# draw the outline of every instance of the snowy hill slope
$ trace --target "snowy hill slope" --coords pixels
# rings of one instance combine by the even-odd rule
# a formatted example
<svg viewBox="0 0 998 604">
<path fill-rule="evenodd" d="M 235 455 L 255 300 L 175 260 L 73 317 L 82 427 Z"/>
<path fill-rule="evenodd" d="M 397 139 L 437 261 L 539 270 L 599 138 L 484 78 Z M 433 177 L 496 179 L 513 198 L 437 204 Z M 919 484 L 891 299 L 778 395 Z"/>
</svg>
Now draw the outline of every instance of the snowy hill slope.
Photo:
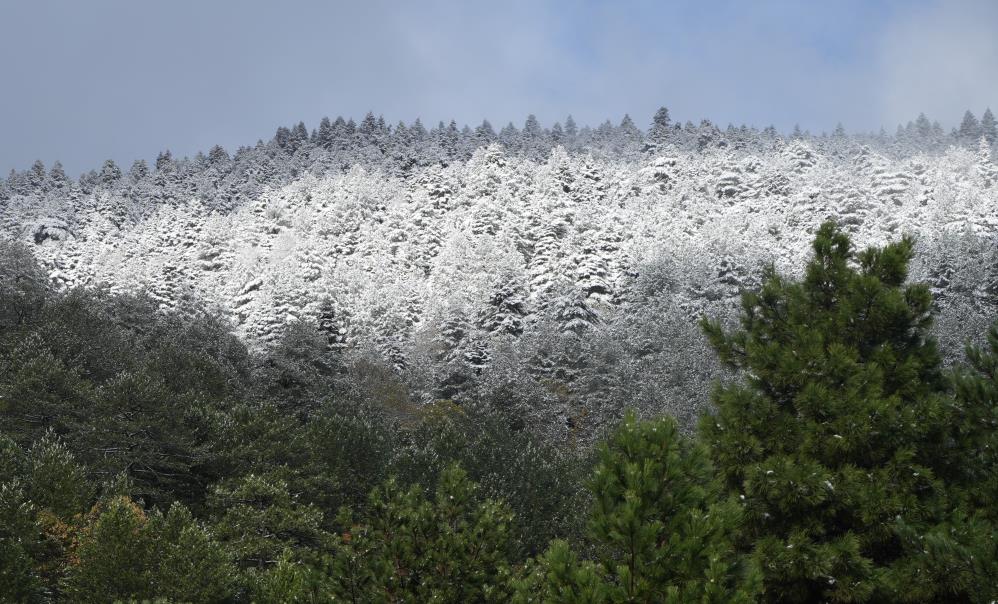
<svg viewBox="0 0 998 604">
<path fill-rule="evenodd" d="M 495 388 L 518 372 L 528 372 L 536 384 L 554 379 L 570 388 L 554 413 L 564 419 L 597 396 L 653 409 L 679 406 L 692 413 L 703 404 L 702 394 L 691 395 L 691 383 L 717 373 L 697 336 L 693 320 L 704 314 L 731 317 L 739 288 L 755 284 L 765 263 L 792 274 L 804 265 L 813 231 L 828 218 L 846 225 L 860 247 L 915 234 L 921 251 L 913 277 L 930 281 L 940 299 L 941 323 L 958 327 L 953 338 L 962 338 L 994 314 L 998 282 L 995 248 L 998 225 L 998 173 L 985 145 L 978 153 L 954 147 L 940 154 L 890 157 L 859 144 L 843 145 L 841 152 L 827 153 L 800 139 L 752 150 L 663 148 L 621 157 L 567 152 L 559 145 L 539 159 L 509 153 L 496 143 L 475 149 L 467 160 L 415 167 L 403 174 L 358 164 L 342 169 L 308 168 L 278 184 L 235 193 L 220 206 L 217 184 L 210 200 L 196 185 L 171 185 L 169 167 L 143 173 L 100 175 L 91 187 L 53 183 L 6 194 L 0 214 L 4 237 L 27 241 L 61 287 L 106 285 L 117 291 L 146 292 L 166 310 L 202 303 L 230 317 L 235 330 L 254 347 L 264 348 L 296 322 L 323 330 L 330 344 L 350 354 L 386 360 L 415 383 L 426 397 L 458 397 L 470 388 Z M 544 387 L 535 396 L 552 398 L 552 388 Z"/>
</svg>

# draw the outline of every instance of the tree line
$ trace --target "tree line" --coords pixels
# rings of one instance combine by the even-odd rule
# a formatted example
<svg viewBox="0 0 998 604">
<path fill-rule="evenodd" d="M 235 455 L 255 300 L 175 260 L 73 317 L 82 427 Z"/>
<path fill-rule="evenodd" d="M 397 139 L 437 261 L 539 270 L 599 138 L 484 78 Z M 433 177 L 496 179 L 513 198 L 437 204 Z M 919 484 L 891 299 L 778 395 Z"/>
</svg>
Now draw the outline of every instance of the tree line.
<svg viewBox="0 0 998 604">
<path fill-rule="evenodd" d="M 916 152 L 939 152 L 952 145 L 976 150 L 982 138 L 992 148 L 998 138 L 998 123 L 989 107 L 979 119 L 967 109 L 959 126 L 948 131 L 922 114 L 891 132 L 848 133 L 840 123 L 832 132 L 812 133 L 796 127 L 789 133 L 781 133 L 773 126 L 761 127 L 729 124 L 723 128 L 708 119 L 695 123 L 673 121 L 667 108 L 662 106 L 644 131 L 627 114 L 617 124 L 608 120 L 596 127 L 578 126 L 572 116 L 544 128 L 535 115 L 528 115 L 521 128 L 510 122 L 497 130 L 487 119 L 474 128 L 452 121 L 427 128 L 420 120 L 392 125 L 370 112 L 361 120 L 325 117 L 310 131 L 304 122 L 278 128 L 272 138 L 230 152 L 219 145 L 190 157 L 177 158 L 168 150 L 160 152 L 152 166 L 142 158 L 125 169 L 110 159 L 74 179 L 67 175 L 60 161 L 47 168 L 40 159 L 26 170 L 11 169 L 6 178 L 0 179 L 0 203 L 16 195 L 44 196 L 52 190 L 84 196 L 101 187 L 116 190 L 144 183 L 146 188 L 166 189 L 157 195 L 165 200 L 196 193 L 221 212 L 231 210 L 243 199 L 255 197 L 264 185 L 281 186 L 307 171 L 319 174 L 346 171 L 358 165 L 403 177 L 426 166 L 445 166 L 470 159 L 475 149 L 500 143 L 509 155 L 541 162 L 559 145 L 569 152 L 631 161 L 670 149 L 686 152 L 721 148 L 746 152 L 764 152 L 788 140 L 803 140 L 834 151 L 849 143 L 865 145 L 891 155 L 909 155 Z"/>
</svg>

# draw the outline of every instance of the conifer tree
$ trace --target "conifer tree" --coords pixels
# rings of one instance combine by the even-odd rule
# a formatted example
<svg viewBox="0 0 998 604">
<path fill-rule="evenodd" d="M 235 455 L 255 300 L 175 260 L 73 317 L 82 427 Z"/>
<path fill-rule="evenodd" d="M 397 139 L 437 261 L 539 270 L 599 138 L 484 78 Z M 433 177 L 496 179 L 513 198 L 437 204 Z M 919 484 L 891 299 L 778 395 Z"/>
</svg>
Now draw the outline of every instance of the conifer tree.
<svg viewBox="0 0 998 604">
<path fill-rule="evenodd" d="M 730 542 L 742 513 L 736 501 L 718 502 L 718 491 L 705 450 L 697 443 L 680 435 L 672 418 L 639 422 L 632 413 L 599 452 L 599 461 L 590 484 L 593 506 L 589 524 L 591 537 L 596 545 L 597 561 L 581 561 L 563 540 L 554 543 L 523 579 L 513 581 L 517 601 L 612 603 L 616 602 L 719 603 L 752 602 L 760 586 L 759 573 L 749 560 L 735 554 Z"/>
<path fill-rule="evenodd" d="M 348 511 L 342 511 L 338 520 L 343 530 L 330 573 L 330 590 L 335 598 L 359 602 L 381 601 L 470 602 L 506 601 L 504 585 L 509 566 L 509 528 L 512 518 L 507 504 L 493 500 L 477 501 L 475 494 L 477 487 L 458 466 L 454 465 L 442 472 L 433 499 L 428 501 L 417 486 L 404 491 L 393 479 L 372 493 L 370 499 L 370 515 L 364 522 L 356 522 Z"/>
<path fill-rule="evenodd" d="M 998 523 L 998 508 L 995 504 L 998 499 L 998 322 L 989 329 L 985 347 L 968 346 L 967 353 L 970 368 L 958 372 L 955 378 L 955 391 L 958 404 L 958 441 L 964 458 L 954 460 L 954 468 L 963 472 L 963 482 L 968 488 L 967 494 L 972 505 L 983 510 L 991 523 Z M 992 560 L 998 564 L 998 552 L 993 552 Z"/>
<path fill-rule="evenodd" d="M 982 116 L 980 124 L 981 130 L 981 135 L 986 139 L 989 144 L 994 145 L 997 140 L 998 142 L 998 123 L 990 108 L 987 108 Z"/>
<path fill-rule="evenodd" d="M 658 109 L 654 115 L 652 125 L 648 133 L 649 142 L 657 146 L 661 146 L 667 142 L 672 131 L 671 120 L 668 109 L 663 106 Z"/>
<path fill-rule="evenodd" d="M 105 602 L 118 600 L 163 598 L 178 602 L 210 602 L 225 601 L 232 597 L 235 570 L 229 556 L 207 531 L 197 524 L 188 510 L 179 504 L 173 505 L 165 516 L 157 512 L 147 514 L 127 497 L 114 497 L 98 506 L 91 515 L 91 521 L 83 530 L 76 553 L 79 559 L 68 580 L 67 591 L 73 602 Z"/>
<path fill-rule="evenodd" d="M 477 145 L 478 146 L 484 147 L 496 141 L 497 136 L 492 126 L 488 120 L 484 120 L 476 129 L 474 134 Z"/>
<path fill-rule="evenodd" d="M 994 535 L 972 520 L 958 488 L 968 450 L 957 447 L 959 423 L 934 341 L 929 337 L 931 297 L 925 284 L 904 284 L 915 242 L 907 237 L 894 244 L 855 253 L 849 240 L 833 223 L 825 223 L 816 235 L 813 258 L 802 281 L 789 280 L 768 268 L 761 290 L 743 293 L 741 328 L 727 333 L 717 321 L 702 324 L 723 362 L 745 373 L 745 383 L 719 386 L 713 397 L 717 412 L 702 419 L 702 436 L 729 492 L 743 499 L 745 547 L 752 549 L 764 573 L 765 600 L 777 602 L 983 601 L 992 597 L 976 563 Z"/>
<path fill-rule="evenodd" d="M 99 178 L 102 184 L 109 186 L 121 179 L 122 174 L 121 171 L 113 160 L 109 159 L 103 163 Z"/>
<path fill-rule="evenodd" d="M 959 138 L 964 145 L 972 145 L 977 143 L 981 135 L 981 124 L 971 111 L 967 110 L 964 115 L 958 131 Z"/>
<path fill-rule="evenodd" d="M 579 133 L 577 125 L 575 121 L 570 114 L 566 119 L 564 128 L 565 134 L 571 143 Z"/>
</svg>

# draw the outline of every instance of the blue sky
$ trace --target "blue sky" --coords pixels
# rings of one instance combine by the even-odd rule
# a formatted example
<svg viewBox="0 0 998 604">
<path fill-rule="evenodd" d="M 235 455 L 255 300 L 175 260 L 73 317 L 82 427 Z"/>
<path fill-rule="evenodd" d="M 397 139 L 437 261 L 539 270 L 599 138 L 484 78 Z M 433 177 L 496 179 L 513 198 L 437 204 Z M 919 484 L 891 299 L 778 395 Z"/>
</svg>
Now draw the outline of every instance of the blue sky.
<svg viewBox="0 0 998 604">
<path fill-rule="evenodd" d="M 277 126 L 304 120 L 311 129 L 323 115 L 361 118 L 369 109 L 393 122 L 421 117 L 425 124 L 452 118 L 475 125 L 485 117 L 497 126 L 536 114 L 546 126 L 571 114 L 581 123 L 617 122 L 627 112 L 643 127 L 659 105 L 668 105 L 675 119 L 792 128 L 795 123 L 815 131 L 830 130 L 840 121 L 850 130 L 891 129 L 921 112 L 952 126 L 969 106 L 979 115 L 987 105 L 998 105 L 998 2 L 949 0 L 789 2 L 546 1 L 284 2 L 241 1 L 7 0 L 0 11 L 0 170 L 23 169 L 39 158 L 48 165 L 59 158 L 73 175 L 111 158 L 124 165 L 167 148 L 183 156 L 219 143 L 231 149 L 270 136 Z"/>
</svg>

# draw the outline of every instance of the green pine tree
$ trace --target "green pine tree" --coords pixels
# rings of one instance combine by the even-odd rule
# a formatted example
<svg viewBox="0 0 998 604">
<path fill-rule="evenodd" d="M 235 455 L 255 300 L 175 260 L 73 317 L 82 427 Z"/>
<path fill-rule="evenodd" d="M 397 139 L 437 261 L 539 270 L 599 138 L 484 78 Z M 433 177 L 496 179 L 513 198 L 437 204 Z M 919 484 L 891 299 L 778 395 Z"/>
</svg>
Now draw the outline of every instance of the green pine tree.
<svg viewBox="0 0 998 604">
<path fill-rule="evenodd" d="M 508 505 L 494 500 L 478 501 L 475 495 L 476 486 L 458 466 L 452 465 L 441 473 L 434 499 L 428 500 L 417 486 L 403 491 L 393 479 L 371 493 L 370 514 L 363 522 L 355 523 L 348 511 L 342 512 L 339 519 L 343 532 L 330 569 L 331 591 L 335 599 L 356 602 L 486 602 L 507 600 L 505 585 L 509 571 L 509 556 L 512 546 L 509 537 L 509 528 L 512 518 Z"/>
<path fill-rule="evenodd" d="M 905 283 L 914 245 L 908 237 L 886 247 L 855 253 L 848 238 L 832 223 L 821 226 L 813 245 L 815 254 L 802 281 L 788 280 L 769 268 L 760 291 L 743 293 L 741 328 L 727 333 L 717 321 L 702 324 L 722 360 L 743 373 L 743 383 L 719 386 L 713 398 L 717 412 L 702 419 L 702 437 L 729 492 L 744 500 L 743 538 L 764 571 L 765 600 L 776 602 L 837 602 L 978 601 L 985 599 L 973 557 L 983 541 L 973 531 L 986 528 L 970 515 L 956 489 L 968 451 L 957 447 L 958 412 L 951 398 L 934 341 L 929 337 L 931 298 L 926 285 Z"/>
<path fill-rule="evenodd" d="M 148 515 L 128 497 L 116 496 L 98 504 L 91 516 L 91 521 L 82 532 L 76 554 L 78 561 L 68 580 L 67 593 L 72 602 L 106 602 L 119 600 L 164 598 L 174 602 L 228 602 L 235 593 L 236 569 L 229 554 L 206 529 L 194 520 L 190 512 L 181 504 L 174 504 L 165 516 L 156 511 Z"/>
<path fill-rule="evenodd" d="M 9 480 L 5 476 L 0 479 L 0 601 L 23 602 L 34 602 L 43 601 L 43 583 L 36 569 L 36 558 L 43 545 L 40 534 L 41 532 L 35 520 L 36 509 L 27 498 L 20 482 L 16 479 Z M 10 442 L 0 436 L 0 447 Z"/>
<path fill-rule="evenodd" d="M 597 561 L 580 561 L 564 541 L 555 542 L 523 579 L 514 582 L 517 601 L 614 603 L 618 602 L 721 603 L 754 601 L 760 585 L 758 571 L 748 560 L 735 554 L 731 538 L 740 522 L 741 510 L 736 501 L 721 501 L 706 452 L 699 444 L 680 435 L 672 418 L 639 422 L 629 413 L 620 429 L 599 450 L 599 462 L 590 485 L 594 501 L 590 522 L 590 535 L 596 545 Z"/>
</svg>

